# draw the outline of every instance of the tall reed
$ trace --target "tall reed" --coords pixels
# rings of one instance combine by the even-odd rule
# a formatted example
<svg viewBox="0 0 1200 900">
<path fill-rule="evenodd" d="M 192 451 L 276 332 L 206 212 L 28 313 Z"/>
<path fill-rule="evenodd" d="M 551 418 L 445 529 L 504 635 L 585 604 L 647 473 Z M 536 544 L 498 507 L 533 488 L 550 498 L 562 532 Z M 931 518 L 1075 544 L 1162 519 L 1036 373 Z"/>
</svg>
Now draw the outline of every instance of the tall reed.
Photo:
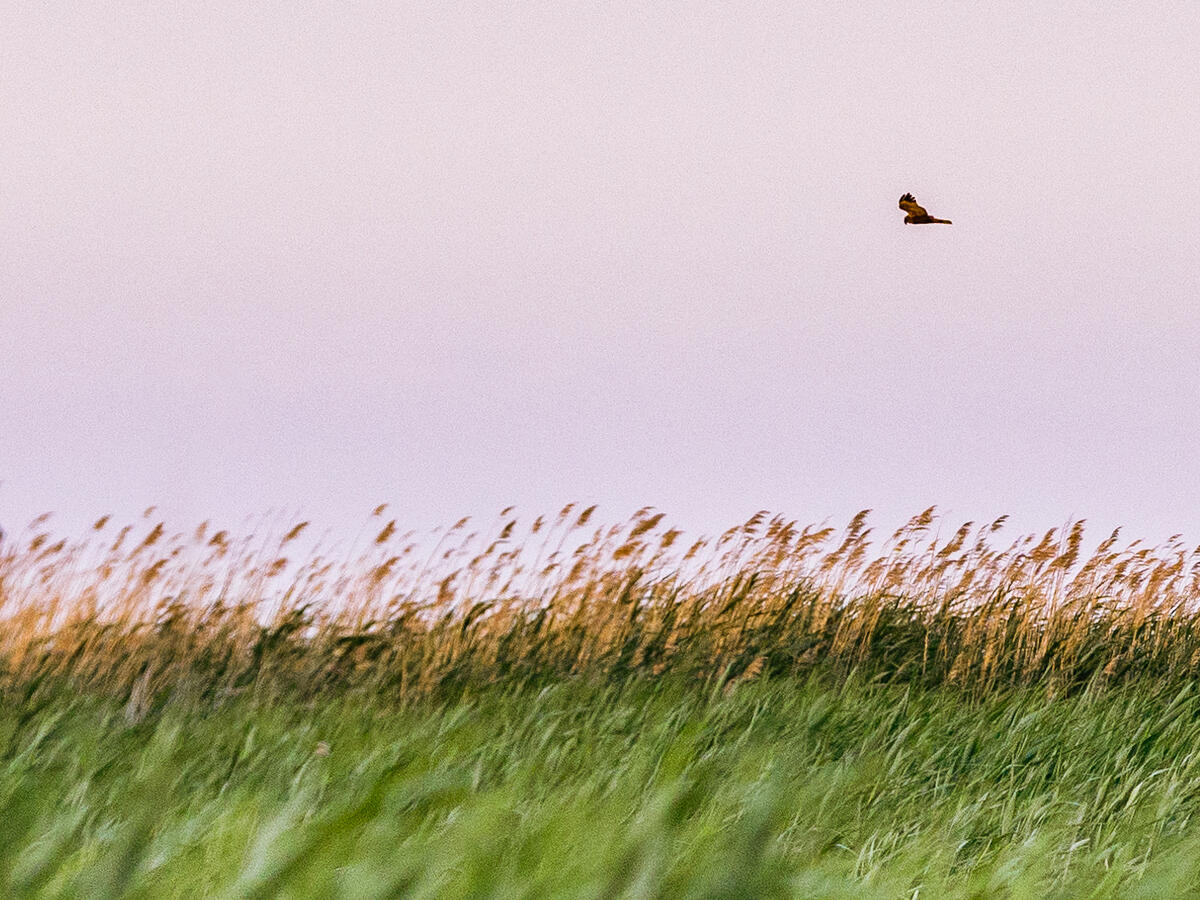
<svg viewBox="0 0 1200 900">
<path fill-rule="evenodd" d="M 180 692 L 215 699 L 266 687 L 309 695 L 361 685 L 409 699 L 503 683 L 572 678 L 599 680 L 671 677 L 726 691 L 747 679 L 822 672 L 928 685 L 951 684 L 974 693 L 1033 683 L 1064 691 L 1137 679 L 1190 679 L 1200 661 L 1200 555 L 1175 538 L 1161 545 L 1122 544 L 1117 531 L 1084 556 L 1084 521 L 1009 541 L 1000 536 L 1004 520 L 949 527 L 931 507 L 879 541 L 864 510 L 843 527 L 800 524 L 763 512 L 711 539 L 688 541 L 649 507 L 618 526 L 595 523 L 595 509 L 568 505 L 555 515 L 522 521 L 509 509 L 482 531 L 465 518 L 430 539 L 404 531 L 378 507 L 366 546 L 347 551 L 308 540 L 308 522 L 239 535 L 205 524 L 188 533 L 171 533 L 148 512 L 143 522 L 114 530 L 107 516 L 78 541 L 53 536 L 44 517 L 0 546 L 0 691 L 27 696 L 50 684 L 120 694 L 136 717 Z"/>
</svg>

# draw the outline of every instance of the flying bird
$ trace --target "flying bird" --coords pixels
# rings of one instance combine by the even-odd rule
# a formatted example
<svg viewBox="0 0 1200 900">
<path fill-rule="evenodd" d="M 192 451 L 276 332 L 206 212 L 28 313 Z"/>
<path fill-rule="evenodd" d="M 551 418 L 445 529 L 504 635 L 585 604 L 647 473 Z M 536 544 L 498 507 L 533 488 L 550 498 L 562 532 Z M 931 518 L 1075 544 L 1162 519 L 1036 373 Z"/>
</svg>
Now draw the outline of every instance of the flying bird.
<svg viewBox="0 0 1200 900">
<path fill-rule="evenodd" d="M 925 209 L 918 204 L 911 193 L 904 193 L 899 201 L 899 208 L 907 213 L 904 219 L 904 224 L 952 224 L 950 220 L 941 219 L 930 216 Z"/>
</svg>

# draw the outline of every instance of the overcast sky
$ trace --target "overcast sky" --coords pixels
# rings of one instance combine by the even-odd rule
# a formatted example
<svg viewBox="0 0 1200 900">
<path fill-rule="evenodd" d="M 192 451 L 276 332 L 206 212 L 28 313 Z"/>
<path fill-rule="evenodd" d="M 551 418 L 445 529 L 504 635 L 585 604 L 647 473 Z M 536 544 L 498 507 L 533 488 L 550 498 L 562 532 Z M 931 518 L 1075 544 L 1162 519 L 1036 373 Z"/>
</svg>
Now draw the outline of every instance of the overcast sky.
<svg viewBox="0 0 1200 900">
<path fill-rule="evenodd" d="M 128 517 L 153 503 L 179 524 L 286 509 L 328 523 L 359 523 L 383 501 L 408 525 L 426 527 L 516 504 L 532 514 L 597 501 L 612 519 L 651 504 L 687 530 L 719 530 L 764 508 L 809 522 L 873 507 L 888 524 L 936 502 L 958 521 L 1011 513 L 1019 527 L 1049 527 L 1075 516 L 1157 541 L 1176 531 L 1200 538 L 1200 7 L 1190 3 L 510 3 L 382 2 L 0 3 L 0 523 L 11 530 L 49 509 L 66 528 L 107 511 Z M 905 190 L 954 226 L 904 226 L 896 201 Z"/>
</svg>

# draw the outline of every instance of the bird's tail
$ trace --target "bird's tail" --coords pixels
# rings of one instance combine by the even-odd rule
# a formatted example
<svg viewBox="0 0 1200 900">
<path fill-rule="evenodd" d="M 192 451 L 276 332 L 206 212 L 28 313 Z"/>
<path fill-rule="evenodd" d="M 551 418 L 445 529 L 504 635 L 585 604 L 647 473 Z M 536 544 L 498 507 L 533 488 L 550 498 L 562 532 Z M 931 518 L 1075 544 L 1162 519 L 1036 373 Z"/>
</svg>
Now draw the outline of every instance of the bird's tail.
<svg viewBox="0 0 1200 900">
<path fill-rule="evenodd" d="M 928 222 L 932 224 L 952 224 L 951 220 L 946 220 L 930 217 Z"/>
</svg>

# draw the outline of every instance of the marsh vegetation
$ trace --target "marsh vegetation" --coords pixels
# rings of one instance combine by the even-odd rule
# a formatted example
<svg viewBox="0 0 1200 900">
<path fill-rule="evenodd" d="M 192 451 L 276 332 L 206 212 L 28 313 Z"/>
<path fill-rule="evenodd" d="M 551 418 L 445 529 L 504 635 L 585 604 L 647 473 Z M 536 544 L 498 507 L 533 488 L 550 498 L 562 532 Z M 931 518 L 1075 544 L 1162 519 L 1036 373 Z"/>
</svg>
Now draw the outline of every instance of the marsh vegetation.
<svg viewBox="0 0 1200 900">
<path fill-rule="evenodd" d="M 1200 769 L 1197 695 L 1199 556 L 1176 540 L 1151 548 L 1110 536 L 1086 553 L 1083 523 L 1009 540 L 999 522 L 950 526 L 929 509 L 880 540 L 862 513 L 843 528 L 798 525 L 763 513 L 711 540 L 689 541 L 649 509 L 618 526 L 596 526 L 593 511 L 573 508 L 523 523 L 507 512 L 483 530 L 463 521 L 430 539 L 400 532 L 381 507 L 355 547 L 322 546 L 300 522 L 238 536 L 209 526 L 174 535 L 152 518 L 120 530 L 104 519 L 78 541 L 55 537 L 44 519 L 0 545 L 0 743 L 0 852 L 5 896 L 394 896 L 467 897 L 1022 896 L 1049 891 L 1084 896 L 1178 896 L 1196 881 Z"/>
</svg>

